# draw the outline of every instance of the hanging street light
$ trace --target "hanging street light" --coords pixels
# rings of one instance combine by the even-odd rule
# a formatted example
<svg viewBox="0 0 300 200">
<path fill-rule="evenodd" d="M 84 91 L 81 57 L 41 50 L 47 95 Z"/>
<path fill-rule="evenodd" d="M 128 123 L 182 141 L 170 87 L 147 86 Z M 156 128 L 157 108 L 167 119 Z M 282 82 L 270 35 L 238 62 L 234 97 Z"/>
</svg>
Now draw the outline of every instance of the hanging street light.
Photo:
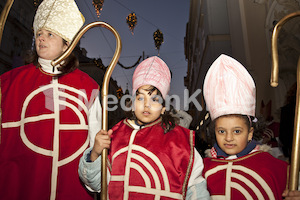
<svg viewBox="0 0 300 200">
<path fill-rule="evenodd" d="M 154 32 L 153 37 L 156 49 L 158 50 L 158 55 L 159 53 L 160 47 L 161 45 L 164 41 L 163 37 L 163 33 L 158 29 Z"/>
<path fill-rule="evenodd" d="M 126 18 L 126 21 L 128 25 L 130 30 L 131 30 L 132 35 L 133 35 L 133 31 L 137 23 L 137 17 L 135 13 L 134 12 L 130 13 Z"/>
<path fill-rule="evenodd" d="M 104 2 L 104 0 L 93 0 L 92 3 L 94 7 L 98 18 L 100 17 L 100 13 L 102 9 Z"/>
</svg>

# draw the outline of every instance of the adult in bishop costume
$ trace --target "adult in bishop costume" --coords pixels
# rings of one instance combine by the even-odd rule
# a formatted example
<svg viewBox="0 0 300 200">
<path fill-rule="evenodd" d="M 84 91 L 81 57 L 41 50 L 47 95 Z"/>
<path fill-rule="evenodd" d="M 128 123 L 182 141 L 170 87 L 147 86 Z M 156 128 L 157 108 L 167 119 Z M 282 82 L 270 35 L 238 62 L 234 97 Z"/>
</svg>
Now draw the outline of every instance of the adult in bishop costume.
<svg viewBox="0 0 300 200">
<path fill-rule="evenodd" d="M 220 55 L 211 66 L 206 75 L 203 88 L 206 105 L 212 120 L 211 129 L 216 138 L 216 142 L 212 148 L 206 152 L 208 157 L 204 159 L 204 166 L 203 175 L 207 181 L 207 186 L 212 199 L 255 199 L 259 200 L 268 199 L 282 199 L 282 194 L 286 186 L 288 174 L 288 165 L 287 163 L 272 156 L 268 151 L 271 147 L 264 145 L 260 145 L 255 139 L 258 135 L 256 129 L 258 123 L 255 117 L 255 95 L 256 91 L 255 84 L 251 76 L 244 67 L 237 60 L 225 55 Z"/>
<path fill-rule="evenodd" d="M 101 128 L 101 108 L 98 95 L 99 87 L 93 79 L 78 69 L 78 60 L 74 55 L 70 56 L 57 66 L 53 67 L 50 62 L 61 55 L 67 48 L 85 21 L 74 0 L 44 0 L 37 9 L 33 24 L 35 39 L 36 54 L 32 63 L 9 71 L 1 76 L 1 105 L 2 115 L 0 153 L 0 199 L 11 200 L 29 199 L 27 200 L 55 199 L 59 200 L 74 199 L 80 200 L 93 198 L 82 185 L 77 173 L 79 159 L 84 151 L 93 141 L 96 134 Z"/>
</svg>

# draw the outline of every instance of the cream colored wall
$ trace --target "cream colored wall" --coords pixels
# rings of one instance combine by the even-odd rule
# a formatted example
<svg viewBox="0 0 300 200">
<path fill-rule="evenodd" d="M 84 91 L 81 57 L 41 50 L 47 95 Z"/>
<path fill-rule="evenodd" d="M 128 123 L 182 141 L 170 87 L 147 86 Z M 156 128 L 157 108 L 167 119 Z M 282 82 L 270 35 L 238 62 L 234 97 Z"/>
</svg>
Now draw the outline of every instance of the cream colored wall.
<svg viewBox="0 0 300 200">
<path fill-rule="evenodd" d="M 293 12 L 290 8 L 294 8 L 298 1 L 285 1 L 285 4 L 280 4 L 276 1 L 258 1 L 261 3 L 256 3 L 252 1 L 246 1 L 240 0 L 240 7 L 241 17 L 244 18 L 244 23 L 246 32 L 243 36 L 249 38 L 244 42 L 249 42 L 245 46 L 248 50 L 246 48 L 246 66 L 253 77 L 255 81 L 257 89 L 257 95 L 256 114 L 259 114 L 262 99 L 265 104 L 270 100 L 272 100 L 272 115 L 278 122 L 280 115 L 280 107 L 284 105 L 285 94 L 289 86 L 294 82 L 293 71 L 287 73 L 288 75 L 284 76 L 281 71 L 280 77 L 284 78 L 280 81 L 278 87 L 274 88 L 270 86 L 271 66 L 272 63 L 271 58 L 271 39 L 273 23 L 273 20 L 279 20 L 288 13 Z M 287 61 L 291 61 L 293 60 L 287 57 Z M 284 63 L 284 65 L 290 66 L 291 64 Z M 287 44 L 291 41 L 285 40 Z M 280 68 L 284 67 L 282 62 Z"/>
<path fill-rule="evenodd" d="M 250 1 L 243 1 L 243 10 L 240 11 L 244 13 L 245 19 L 248 39 L 249 55 L 247 67 L 254 79 L 256 84 L 257 92 L 256 114 L 259 114 L 260 106 L 262 99 L 265 103 L 272 99 L 273 99 L 273 89 L 269 84 L 271 69 L 269 50 L 268 50 L 265 32 L 265 20 L 267 15 L 265 7 L 265 4 L 256 4 Z"/>
</svg>

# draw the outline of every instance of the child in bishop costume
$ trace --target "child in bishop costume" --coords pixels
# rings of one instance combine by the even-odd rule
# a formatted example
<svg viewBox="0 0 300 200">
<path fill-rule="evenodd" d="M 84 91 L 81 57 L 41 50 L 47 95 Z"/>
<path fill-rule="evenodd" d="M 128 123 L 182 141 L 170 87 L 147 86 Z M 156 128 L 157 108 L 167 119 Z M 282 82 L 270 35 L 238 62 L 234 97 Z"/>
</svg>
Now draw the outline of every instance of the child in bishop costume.
<svg viewBox="0 0 300 200">
<path fill-rule="evenodd" d="M 165 62 L 155 56 L 145 59 L 135 70 L 132 81 L 133 85 L 133 91 L 132 116 L 120 122 L 107 132 L 103 130 L 96 135 L 94 147 L 86 150 L 80 162 L 79 171 L 80 178 L 85 182 L 85 184 L 95 191 L 100 191 L 100 174 L 101 153 L 104 148 L 109 148 L 109 152 L 108 157 L 110 161 L 108 175 L 108 195 L 110 200 L 115 199 L 197 199 L 210 199 L 206 186 L 206 182 L 202 175 L 203 163 L 200 155 L 194 147 L 194 132 L 190 130 L 175 124 L 174 118 L 170 116 L 170 111 L 166 111 L 164 106 L 166 97 L 170 87 L 170 72 Z"/>
<path fill-rule="evenodd" d="M 2 114 L 0 152 L 0 199 L 11 200 L 39 200 L 43 199 L 60 200 L 70 199 L 74 200 L 93 199 L 78 177 L 78 164 L 83 152 L 89 145 L 89 141 L 93 144 L 94 137 L 101 128 L 101 108 L 98 95 L 99 87 L 95 81 L 86 74 L 77 69 L 79 63 L 76 57 L 72 55 L 66 59 L 58 66 L 52 67 L 51 61 L 61 55 L 66 49 L 84 23 L 84 19 L 74 0 L 44 0 L 37 9 L 33 25 L 35 37 L 35 52 L 32 63 L 9 71 L 1 76 L 1 108 Z"/>
<path fill-rule="evenodd" d="M 203 89 L 206 105 L 212 120 L 212 129 L 215 133 L 216 143 L 208 153 L 209 157 L 204 159 L 204 166 L 203 175 L 207 181 L 207 186 L 212 199 L 255 199 L 259 200 L 266 199 L 282 199 L 282 194 L 286 186 L 288 170 L 288 164 L 274 157 L 263 149 L 269 149 L 254 140 L 256 132 L 254 124 L 256 120 L 255 117 L 255 95 L 256 91 L 254 82 L 252 78 L 245 68 L 237 60 L 225 55 L 221 55 L 212 64 L 205 77 Z"/>
</svg>

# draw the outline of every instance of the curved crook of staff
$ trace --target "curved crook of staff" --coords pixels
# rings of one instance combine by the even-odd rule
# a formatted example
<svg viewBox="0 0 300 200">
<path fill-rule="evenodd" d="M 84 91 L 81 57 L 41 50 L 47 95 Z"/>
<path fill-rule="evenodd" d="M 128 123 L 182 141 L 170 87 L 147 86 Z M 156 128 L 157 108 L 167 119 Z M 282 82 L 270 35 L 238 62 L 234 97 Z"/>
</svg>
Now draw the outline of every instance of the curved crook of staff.
<svg viewBox="0 0 300 200">
<path fill-rule="evenodd" d="M 8 15 L 14 1 L 15 0 L 7 0 L 7 1 L 1 13 L 0 18 L 0 47 L 1 45 L 2 37 L 4 28 L 7 18 Z M 0 106 L 1 108 L 1 100 L 2 96 L 1 87 L 0 88 Z M 2 120 L 1 121 L 2 110 L 0 109 L 0 124 Z M 0 132 L 0 145 L 1 143 L 1 130 Z"/>
<path fill-rule="evenodd" d="M 7 17 L 14 1 L 15 0 L 7 0 L 7 1 L 1 13 L 0 18 L 0 46 L 1 44 L 3 32 Z"/>
<path fill-rule="evenodd" d="M 299 150 L 300 144 L 300 112 L 299 103 L 300 97 L 299 99 L 300 73 L 300 56 L 298 61 L 297 68 L 297 85 L 296 102 L 295 113 L 294 126 L 293 145 L 291 159 L 290 175 L 289 184 L 289 189 L 292 190 L 297 190 L 298 186 L 299 173 L 300 157 L 300 148 Z M 279 21 L 274 28 L 272 36 L 272 60 L 273 62 L 271 74 L 271 78 L 270 83 L 272 87 L 277 87 L 278 83 L 279 66 L 278 57 L 278 52 L 277 41 L 279 32 L 282 26 L 288 21 L 293 18 L 300 16 L 300 11 L 297 11 L 286 16 Z"/>
<path fill-rule="evenodd" d="M 102 109 L 102 129 L 107 131 L 108 127 L 108 111 L 107 113 L 108 98 L 107 100 L 109 82 L 111 75 L 117 63 L 120 56 L 122 46 L 121 43 L 121 39 L 117 31 L 111 26 L 104 22 L 92 22 L 84 27 L 78 32 L 73 41 L 63 55 L 50 63 L 54 66 L 55 66 L 70 55 L 73 50 L 85 32 L 91 28 L 98 26 L 107 28 L 108 29 L 113 33 L 116 38 L 116 49 L 112 59 L 109 65 L 106 70 L 103 81 L 101 93 L 102 97 L 101 100 L 103 108 Z M 107 198 L 107 158 L 108 150 L 104 149 L 102 153 L 101 172 L 101 200 L 106 200 Z"/>
</svg>

